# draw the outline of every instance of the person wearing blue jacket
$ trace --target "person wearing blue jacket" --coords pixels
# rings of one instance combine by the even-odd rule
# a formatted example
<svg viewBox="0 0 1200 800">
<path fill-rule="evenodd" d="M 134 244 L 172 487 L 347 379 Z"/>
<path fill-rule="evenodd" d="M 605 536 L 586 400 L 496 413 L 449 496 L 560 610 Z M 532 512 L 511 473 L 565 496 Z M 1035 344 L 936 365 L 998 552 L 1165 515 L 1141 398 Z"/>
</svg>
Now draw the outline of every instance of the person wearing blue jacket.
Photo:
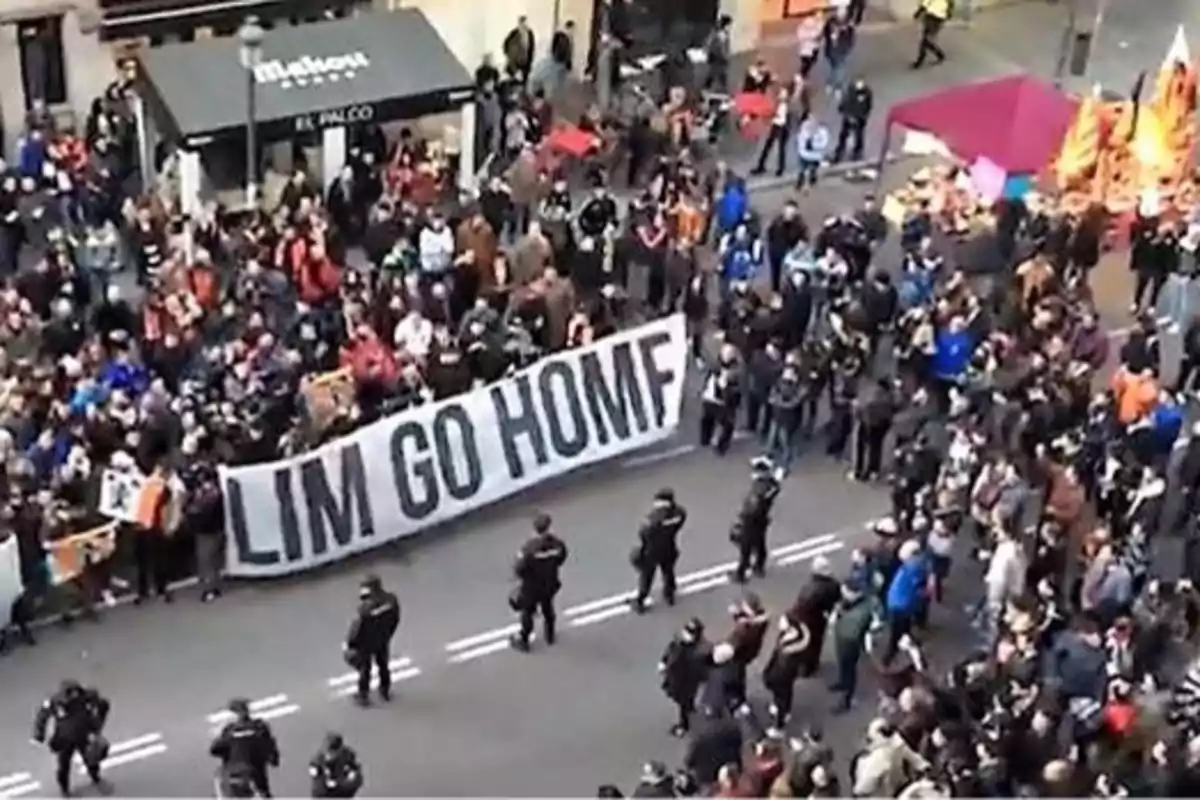
<svg viewBox="0 0 1200 800">
<path fill-rule="evenodd" d="M 761 241 L 752 236 L 747 225 L 739 224 L 729 233 L 722 237 L 719 248 L 721 284 L 723 292 L 728 290 L 734 282 L 749 282 L 753 280 L 763 261 L 764 250 Z"/>
<path fill-rule="evenodd" d="M 102 370 L 100 378 L 100 384 L 107 392 L 122 391 L 134 398 L 138 397 L 146 391 L 149 385 L 149 376 L 145 369 L 131 362 L 128 355 L 123 353 L 118 353 Z"/>
<path fill-rule="evenodd" d="M 898 554 L 900 562 L 887 588 L 885 595 L 885 606 L 888 637 L 880 662 L 886 668 L 893 660 L 903 638 L 910 635 L 914 626 L 925 610 L 927 587 L 930 575 L 927 561 L 918 542 L 914 540 L 907 540 L 900 546 Z"/>
<path fill-rule="evenodd" d="M 936 334 L 932 366 L 933 375 L 939 381 L 946 384 L 958 384 L 966 374 L 975 348 L 974 338 L 962 317 L 952 317 L 947 326 L 940 329 Z"/>
<path fill-rule="evenodd" d="M 744 182 L 740 178 L 732 177 L 727 183 L 715 206 L 715 215 L 718 235 L 724 235 L 732 232 L 745 221 L 750 208 L 749 199 Z"/>
<path fill-rule="evenodd" d="M 1182 430 L 1185 418 L 1184 411 L 1169 392 L 1164 390 L 1159 393 L 1158 403 L 1150 413 L 1151 430 L 1154 443 L 1154 449 L 1159 456 L 1169 455 Z"/>
<path fill-rule="evenodd" d="M 47 144 L 41 130 L 34 129 L 21 139 L 18 145 L 18 166 L 21 176 L 35 178 L 41 181 L 44 177 L 44 170 L 47 159 Z"/>
</svg>

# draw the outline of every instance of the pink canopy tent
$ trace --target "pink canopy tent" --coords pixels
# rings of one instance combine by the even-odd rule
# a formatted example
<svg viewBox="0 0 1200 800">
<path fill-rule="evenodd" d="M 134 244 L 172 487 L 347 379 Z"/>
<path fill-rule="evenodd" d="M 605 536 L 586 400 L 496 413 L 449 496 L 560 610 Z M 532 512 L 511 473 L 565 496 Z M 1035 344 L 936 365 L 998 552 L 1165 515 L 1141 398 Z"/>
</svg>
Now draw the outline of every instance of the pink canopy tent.
<svg viewBox="0 0 1200 800">
<path fill-rule="evenodd" d="M 1044 169 L 1055 155 L 1075 113 L 1077 101 L 1051 85 L 1028 75 L 1015 75 L 997 79 L 960 85 L 895 105 L 888 111 L 887 132 L 895 125 L 930 134 L 945 144 L 950 151 L 969 164 L 980 158 L 986 158 L 1010 175 L 1035 174 Z"/>
</svg>

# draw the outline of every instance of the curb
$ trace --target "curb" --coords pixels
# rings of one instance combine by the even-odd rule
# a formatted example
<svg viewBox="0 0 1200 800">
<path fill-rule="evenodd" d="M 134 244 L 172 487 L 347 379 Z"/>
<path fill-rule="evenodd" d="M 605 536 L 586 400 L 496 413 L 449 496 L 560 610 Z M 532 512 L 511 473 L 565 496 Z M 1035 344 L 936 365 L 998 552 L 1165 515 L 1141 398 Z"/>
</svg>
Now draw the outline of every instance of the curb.
<svg viewBox="0 0 1200 800">
<path fill-rule="evenodd" d="M 866 168 L 876 168 L 889 166 L 905 159 L 905 154 L 888 153 L 881 162 L 875 159 L 852 162 L 843 162 L 825 167 L 820 174 L 824 176 L 843 176 L 849 173 Z M 786 175 L 781 176 L 767 175 L 750 177 L 746 178 L 746 189 L 751 192 L 776 190 L 794 185 L 795 177 Z"/>
</svg>

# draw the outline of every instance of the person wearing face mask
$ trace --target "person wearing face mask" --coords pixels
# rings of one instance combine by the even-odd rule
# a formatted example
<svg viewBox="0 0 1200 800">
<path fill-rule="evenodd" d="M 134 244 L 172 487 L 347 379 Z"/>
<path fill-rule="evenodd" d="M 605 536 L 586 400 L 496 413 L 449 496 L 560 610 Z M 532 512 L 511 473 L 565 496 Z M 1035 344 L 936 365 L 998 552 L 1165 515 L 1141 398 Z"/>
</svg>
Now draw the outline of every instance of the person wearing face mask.
<svg viewBox="0 0 1200 800">
<path fill-rule="evenodd" d="M 677 707 L 677 722 L 670 728 L 673 736 L 682 737 L 689 731 L 692 717 L 694 713 L 697 693 L 704 682 L 708 672 L 711 655 L 711 646 L 704 637 L 704 624 L 698 619 L 693 618 L 676 634 L 666 648 L 657 666 L 663 691 Z"/>
</svg>

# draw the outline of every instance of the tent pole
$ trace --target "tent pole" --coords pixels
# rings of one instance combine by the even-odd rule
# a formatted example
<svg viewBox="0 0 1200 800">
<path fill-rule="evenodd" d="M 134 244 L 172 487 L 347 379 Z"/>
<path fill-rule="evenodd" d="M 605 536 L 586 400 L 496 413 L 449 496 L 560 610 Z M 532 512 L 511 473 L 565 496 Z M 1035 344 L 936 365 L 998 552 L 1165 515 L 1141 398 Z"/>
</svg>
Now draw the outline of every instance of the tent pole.
<svg viewBox="0 0 1200 800">
<path fill-rule="evenodd" d="M 883 182 L 883 175 L 887 160 L 887 155 L 890 144 L 890 140 L 892 133 L 892 126 L 889 119 L 886 123 L 884 139 L 882 145 L 876 165 L 876 177 L 873 191 L 877 196 Z"/>
</svg>

